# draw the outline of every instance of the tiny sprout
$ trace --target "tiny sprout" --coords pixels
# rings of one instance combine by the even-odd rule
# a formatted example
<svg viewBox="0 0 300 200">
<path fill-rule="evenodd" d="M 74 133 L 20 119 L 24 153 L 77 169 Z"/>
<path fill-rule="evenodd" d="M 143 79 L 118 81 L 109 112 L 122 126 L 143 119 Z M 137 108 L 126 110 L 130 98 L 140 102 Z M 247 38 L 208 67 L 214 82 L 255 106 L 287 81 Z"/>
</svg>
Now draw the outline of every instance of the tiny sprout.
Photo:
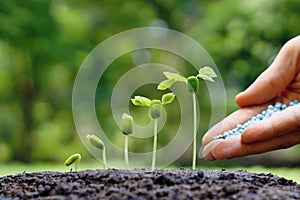
<svg viewBox="0 0 300 200">
<path fill-rule="evenodd" d="M 77 171 L 78 165 L 81 159 L 81 155 L 79 153 L 75 153 L 77 154 L 74 154 L 67 158 L 67 159 L 64 163 L 64 165 L 68 166 L 73 164 L 74 162 L 75 164 L 75 171 Z"/>
<path fill-rule="evenodd" d="M 102 150 L 102 154 L 104 166 L 105 169 L 107 169 L 106 153 L 105 145 L 104 144 L 97 136 L 93 135 L 88 135 L 86 136 L 90 143 L 97 148 L 101 150 Z"/>
<path fill-rule="evenodd" d="M 128 135 L 132 133 L 133 129 L 133 120 L 132 116 L 128 115 L 130 114 L 124 113 L 122 116 L 122 131 L 124 135 Z"/>
<path fill-rule="evenodd" d="M 153 100 L 151 103 L 150 109 L 149 113 L 151 118 L 154 119 L 156 119 L 160 117 L 161 115 L 162 108 L 162 104 L 161 104 L 160 100 Z"/>
<path fill-rule="evenodd" d="M 152 162 L 151 169 L 154 170 L 155 166 L 156 157 L 157 141 L 157 121 L 160 116 L 161 116 L 162 106 L 169 104 L 175 99 L 175 95 L 172 93 L 168 93 L 163 95 L 161 100 L 156 100 L 158 99 L 151 100 L 145 97 L 137 96 L 136 96 L 132 99 L 131 100 L 134 105 L 139 106 L 144 106 L 149 107 L 149 114 L 151 118 L 154 122 L 154 130 L 153 147 Z M 166 72 L 166 76 L 172 76 L 172 73 Z M 180 79 L 180 78 L 175 76 L 175 78 Z M 161 86 L 164 87 L 165 87 L 165 85 Z M 173 84 L 172 82 L 171 86 Z"/>
<path fill-rule="evenodd" d="M 197 75 L 186 78 L 176 73 L 167 72 L 163 72 L 163 73 L 167 79 L 163 81 L 158 85 L 157 89 L 161 90 L 165 90 L 169 88 L 176 82 L 185 82 L 187 87 L 187 91 L 192 93 L 193 101 L 193 116 L 194 120 L 193 124 L 193 151 L 192 164 L 192 168 L 195 169 L 196 167 L 196 143 L 197 127 L 196 110 L 197 112 L 196 103 L 196 94 L 199 90 L 199 82 L 198 78 L 207 81 L 214 82 L 213 78 L 217 77 L 217 76 L 213 69 L 207 66 L 200 68 Z"/>
<path fill-rule="evenodd" d="M 129 169 L 128 152 L 128 135 L 133 133 L 133 119 L 129 114 L 125 113 L 122 116 L 122 132 L 125 136 L 124 147 L 124 156 L 125 160 L 126 168 Z"/>
</svg>

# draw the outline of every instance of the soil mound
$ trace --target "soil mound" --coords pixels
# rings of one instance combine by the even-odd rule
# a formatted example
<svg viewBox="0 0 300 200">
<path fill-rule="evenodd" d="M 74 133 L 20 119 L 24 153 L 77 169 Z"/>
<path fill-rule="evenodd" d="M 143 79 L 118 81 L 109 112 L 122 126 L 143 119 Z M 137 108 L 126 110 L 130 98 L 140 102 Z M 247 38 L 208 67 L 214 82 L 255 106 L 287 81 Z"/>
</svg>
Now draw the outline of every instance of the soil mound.
<svg viewBox="0 0 300 200">
<path fill-rule="evenodd" d="M 300 185 L 293 181 L 270 174 L 260 174 L 239 170 L 192 170 L 186 169 L 164 170 L 156 170 L 152 171 L 148 169 L 122 170 L 108 169 L 110 170 L 90 170 L 75 172 L 49 172 L 25 173 L 12 176 L 0 177 L 0 199 L 125 199 L 123 200 L 136 199 L 140 200 L 149 199 L 239 199 L 300 199 Z"/>
</svg>

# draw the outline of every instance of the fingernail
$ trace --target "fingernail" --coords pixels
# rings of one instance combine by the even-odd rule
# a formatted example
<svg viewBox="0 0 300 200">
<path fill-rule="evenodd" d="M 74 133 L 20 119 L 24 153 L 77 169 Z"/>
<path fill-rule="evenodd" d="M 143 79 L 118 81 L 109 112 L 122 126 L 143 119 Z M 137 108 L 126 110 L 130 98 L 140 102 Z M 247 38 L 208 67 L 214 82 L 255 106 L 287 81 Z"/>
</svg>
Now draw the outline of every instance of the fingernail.
<svg viewBox="0 0 300 200">
<path fill-rule="evenodd" d="M 217 159 L 213 156 L 212 152 L 215 145 L 219 143 L 219 141 L 213 141 L 211 142 L 206 145 L 202 146 L 199 153 L 199 157 L 202 157 L 206 159 L 207 160 L 212 161 Z"/>
</svg>

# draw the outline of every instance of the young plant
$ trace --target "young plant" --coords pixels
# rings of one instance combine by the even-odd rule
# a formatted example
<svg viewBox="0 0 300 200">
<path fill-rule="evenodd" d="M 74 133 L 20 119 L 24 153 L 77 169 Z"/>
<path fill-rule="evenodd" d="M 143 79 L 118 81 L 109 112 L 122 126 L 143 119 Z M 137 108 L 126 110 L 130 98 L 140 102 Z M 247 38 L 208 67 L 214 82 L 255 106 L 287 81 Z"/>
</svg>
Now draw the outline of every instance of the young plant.
<svg viewBox="0 0 300 200">
<path fill-rule="evenodd" d="M 81 155 L 79 153 L 75 153 L 77 154 L 74 154 L 67 158 L 67 159 L 64 163 L 64 165 L 68 166 L 73 164 L 74 162 L 75 167 L 74 171 L 77 171 L 78 167 L 78 165 L 81 159 Z"/>
<path fill-rule="evenodd" d="M 169 104 L 174 100 L 175 96 L 173 93 L 168 93 L 163 95 L 161 100 L 156 100 L 158 99 L 151 100 L 145 97 L 139 96 L 135 96 L 134 99 L 131 99 L 132 103 L 137 106 L 144 106 L 149 108 L 149 113 L 150 117 L 154 122 L 154 130 L 153 147 L 152 162 L 151 169 L 154 170 L 155 168 L 156 155 L 157 143 L 157 121 L 160 116 L 161 116 L 162 106 Z"/>
<path fill-rule="evenodd" d="M 86 136 L 90 143 L 95 147 L 100 150 L 102 150 L 102 156 L 105 170 L 106 169 L 107 169 L 106 153 L 106 149 L 104 144 L 97 136 L 93 135 L 88 135 Z"/>
<path fill-rule="evenodd" d="M 205 67 L 201 68 L 196 76 L 191 76 L 187 78 L 184 77 L 176 73 L 166 72 L 164 72 L 164 76 L 165 75 L 167 79 L 163 81 L 158 85 L 157 89 L 161 90 L 165 90 L 169 88 L 176 82 L 182 82 L 186 83 L 187 91 L 192 94 L 193 104 L 193 150 L 192 165 L 192 169 L 196 169 L 196 152 L 197 146 L 196 142 L 197 132 L 197 121 L 196 116 L 197 118 L 196 98 L 196 94 L 199 90 L 199 79 L 202 79 L 206 81 L 214 82 L 213 78 L 217 77 L 216 73 L 214 72 L 212 68 L 208 67 Z"/>
<path fill-rule="evenodd" d="M 121 128 L 122 132 L 125 136 L 124 147 L 124 156 L 125 160 L 126 168 L 129 169 L 128 152 L 128 135 L 133 133 L 133 119 L 129 114 L 125 113 L 122 116 L 122 121 Z"/>
</svg>

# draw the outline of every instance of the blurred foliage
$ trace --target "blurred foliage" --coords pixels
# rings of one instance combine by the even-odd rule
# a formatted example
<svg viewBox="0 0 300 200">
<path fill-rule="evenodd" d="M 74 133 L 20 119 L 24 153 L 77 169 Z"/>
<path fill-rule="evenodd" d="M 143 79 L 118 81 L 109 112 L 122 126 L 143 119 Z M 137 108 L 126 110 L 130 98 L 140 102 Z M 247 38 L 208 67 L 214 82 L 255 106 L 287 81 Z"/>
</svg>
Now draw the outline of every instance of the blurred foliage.
<svg viewBox="0 0 300 200">
<path fill-rule="evenodd" d="M 229 112 L 237 108 L 234 102 L 234 95 L 239 91 L 246 88 L 271 62 L 282 45 L 291 38 L 299 34 L 300 30 L 300 2 L 296 0 L 277 1 L 273 0 L 224 0 L 214 1 L 204 0 L 200 1 L 168 0 L 130 0 L 125 2 L 118 0 L 90 0 L 86 1 L 72 0 L 10 0 L 0 0 L 0 152 L 0 163 L 15 160 L 26 162 L 36 161 L 61 162 L 69 155 L 75 152 L 81 152 L 83 159 L 89 156 L 78 138 L 73 122 L 71 104 L 72 88 L 76 73 L 84 59 L 95 46 L 109 37 L 122 31 L 138 27 L 153 26 L 167 27 L 184 33 L 191 36 L 205 47 L 216 63 L 222 75 L 228 94 L 227 100 Z M 96 98 L 97 102 L 96 108 L 101 125 L 112 133 L 110 137 L 121 146 L 123 142 L 118 140 L 120 132 L 113 120 L 110 108 L 110 98 L 113 87 L 121 76 L 134 65 L 149 61 L 166 64 L 170 66 L 188 65 L 189 64 L 174 55 L 156 50 L 148 50 L 144 60 L 135 60 L 135 52 L 126 54 L 114 62 L 101 78 Z M 135 151 L 149 151 L 152 144 L 148 141 L 130 141 L 130 147 Z M 176 124 L 178 120 L 178 105 L 175 101 L 173 107 L 167 108 L 170 117 L 167 123 Z M 158 91 L 153 91 L 153 85 L 145 88 L 139 88 L 136 93 L 154 98 L 162 94 Z M 206 101 L 201 101 L 201 112 L 210 117 L 209 98 L 204 92 L 198 96 Z M 163 146 L 172 138 L 172 134 L 163 134 L 159 140 Z M 201 125 L 201 133 L 205 131 L 209 120 L 204 117 L 204 121 Z M 167 126 L 163 132 L 174 132 L 177 126 Z M 190 154 L 186 154 L 179 162 L 189 163 Z M 142 116 L 144 111 L 134 112 L 135 116 Z M 147 119 L 138 117 L 141 123 L 147 123 Z M 187 75 L 194 74 L 194 71 L 186 71 Z M 300 158 L 298 154 L 295 162 L 300 162 Z M 294 152 L 300 149 L 294 148 Z"/>
</svg>

